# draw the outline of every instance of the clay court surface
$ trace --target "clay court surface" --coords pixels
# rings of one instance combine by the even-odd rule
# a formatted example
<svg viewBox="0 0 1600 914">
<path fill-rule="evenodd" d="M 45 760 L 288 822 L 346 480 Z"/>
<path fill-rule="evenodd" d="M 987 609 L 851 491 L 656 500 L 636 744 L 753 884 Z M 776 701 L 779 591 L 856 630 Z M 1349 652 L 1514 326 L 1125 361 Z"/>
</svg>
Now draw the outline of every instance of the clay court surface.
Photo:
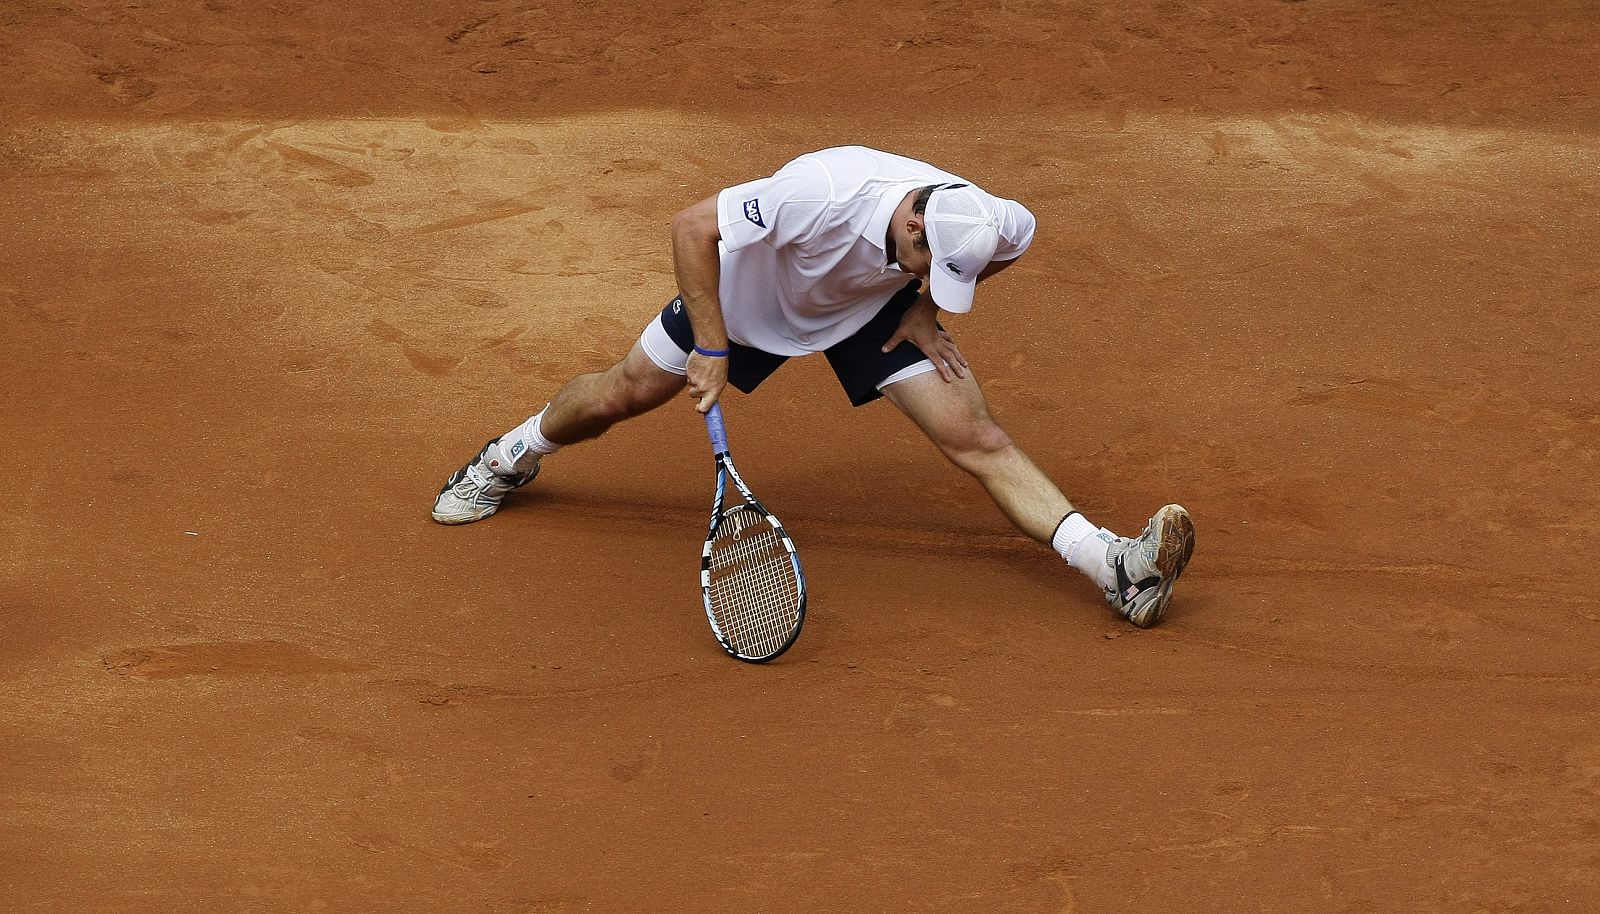
<svg viewBox="0 0 1600 914">
<path fill-rule="evenodd" d="M 732 3 L 12 2 L 0 7 L 0 688 L 0 910 L 15 912 L 1592 912 L 1600 909 L 1600 602 L 1595 595 L 1600 339 L 1600 6 L 1587 2 Z M 812 617 L 796 648 L 765 668 L 725 658 L 704 624 L 696 577 L 713 476 L 702 424 L 685 400 L 548 461 L 540 481 L 489 522 L 451 530 L 427 519 L 438 485 L 488 438 L 520 422 L 572 374 L 609 365 L 673 292 L 667 222 L 678 208 L 811 149 L 859 142 L 927 159 L 1033 208 L 1039 242 L 951 326 L 1007 428 L 1093 520 L 1129 534 L 1167 500 L 1192 510 L 1199 547 L 1163 626 L 1133 630 L 1051 552 L 1025 539 L 886 402 L 851 411 L 821 359 L 792 362 L 755 395 L 726 398 L 734 452 L 746 477 L 795 534 L 812 584 Z"/>
</svg>

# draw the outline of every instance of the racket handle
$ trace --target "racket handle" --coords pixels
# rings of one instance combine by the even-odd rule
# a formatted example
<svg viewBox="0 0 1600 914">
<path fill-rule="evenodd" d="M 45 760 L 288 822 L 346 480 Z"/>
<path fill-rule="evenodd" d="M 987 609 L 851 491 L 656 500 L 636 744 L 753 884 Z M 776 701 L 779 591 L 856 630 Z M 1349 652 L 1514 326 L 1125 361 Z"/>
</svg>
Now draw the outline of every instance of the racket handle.
<svg viewBox="0 0 1600 914">
<path fill-rule="evenodd" d="M 728 452 L 727 436 L 720 403 L 714 403 L 705 415 L 705 420 L 709 437 L 715 454 L 724 454 Z"/>
</svg>

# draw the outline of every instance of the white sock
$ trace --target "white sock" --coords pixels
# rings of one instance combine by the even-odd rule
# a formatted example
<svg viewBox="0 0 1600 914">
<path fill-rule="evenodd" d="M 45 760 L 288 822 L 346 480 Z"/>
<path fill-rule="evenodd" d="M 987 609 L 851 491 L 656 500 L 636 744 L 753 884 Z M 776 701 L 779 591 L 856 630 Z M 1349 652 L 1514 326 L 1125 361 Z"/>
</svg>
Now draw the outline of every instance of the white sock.
<svg viewBox="0 0 1600 914">
<path fill-rule="evenodd" d="M 1116 584 L 1114 571 L 1107 562 L 1108 549 L 1115 541 L 1116 535 L 1104 528 L 1097 528 L 1080 513 L 1075 511 L 1065 517 L 1058 526 L 1051 540 L 1051 545 L 1069 564 L 1087 576 L 1103 589 L 1112 587 Z"/>
<path fill-rule="evenodd" d="M 529 472 L 537 465 L 543 456 L 556 452 L 561 446 L 551 442 L 542 435 L 541 422 L 546 408 L 528 419 L 516 428 L 501 437 L 496 447 L 491 448 L 488 461 L 490 469 L 500 475 L 512 475 Z"/>
</svg>

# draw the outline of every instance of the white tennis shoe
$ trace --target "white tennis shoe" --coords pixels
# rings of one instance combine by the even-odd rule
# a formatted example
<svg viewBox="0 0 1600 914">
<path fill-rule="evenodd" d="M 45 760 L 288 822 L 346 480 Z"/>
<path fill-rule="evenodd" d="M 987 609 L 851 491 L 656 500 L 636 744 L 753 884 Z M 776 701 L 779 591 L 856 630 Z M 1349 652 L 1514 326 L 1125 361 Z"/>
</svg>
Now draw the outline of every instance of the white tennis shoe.
<svg viewBox="0 0 1600 914">
<path fill-rule="evenodd" d="M 498 437 L 488 442 L 478 456 L 453 474 L 437 496 L 431 516 L 438 523 L 452 525 L 471 523 L 485 518 L 496 512 L 505 496 L 514 490 L 530 482 L 539 474 L 539 465 L 523 474 L 503 474 L 498 472 L 500 460 L 490 457 L 489 450 L 500 441 Z"/>
<path fill-rule="evenodd" d="M 1136 627 L 1147 628 L 1159 621 L 1170 601 L 1174 583 L 1188 562 L 1194 549 L 1195 533 L 1192 519 L 1181 505 L 1169 504 L 1157 511 L 1139 537 L 1118 538 L 1108 551 L 1107 562 L 1114 569 L 1117 587 L 1106 589 L 1106 600 Z"/>
</svg>

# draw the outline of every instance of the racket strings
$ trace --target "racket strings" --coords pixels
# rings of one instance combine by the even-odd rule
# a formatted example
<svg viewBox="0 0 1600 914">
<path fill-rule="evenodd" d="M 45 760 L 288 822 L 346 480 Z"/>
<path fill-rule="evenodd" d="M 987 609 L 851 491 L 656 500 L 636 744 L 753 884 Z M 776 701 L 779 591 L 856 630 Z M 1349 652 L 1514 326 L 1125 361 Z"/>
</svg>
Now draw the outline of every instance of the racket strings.
<svg viewBox="0 0 1600 914">
<path fill-rule="evenodd" d="M 799 584 L 789 552 L 780 533 L 761 512 L 742 505 L 726 514 L 711 547 L 710 560 L 711 610 L 725 639 L 743 656 L 761 656 L 775 652 L 787 642 L 799 621 L 800 601 Z"/>
</svg>

